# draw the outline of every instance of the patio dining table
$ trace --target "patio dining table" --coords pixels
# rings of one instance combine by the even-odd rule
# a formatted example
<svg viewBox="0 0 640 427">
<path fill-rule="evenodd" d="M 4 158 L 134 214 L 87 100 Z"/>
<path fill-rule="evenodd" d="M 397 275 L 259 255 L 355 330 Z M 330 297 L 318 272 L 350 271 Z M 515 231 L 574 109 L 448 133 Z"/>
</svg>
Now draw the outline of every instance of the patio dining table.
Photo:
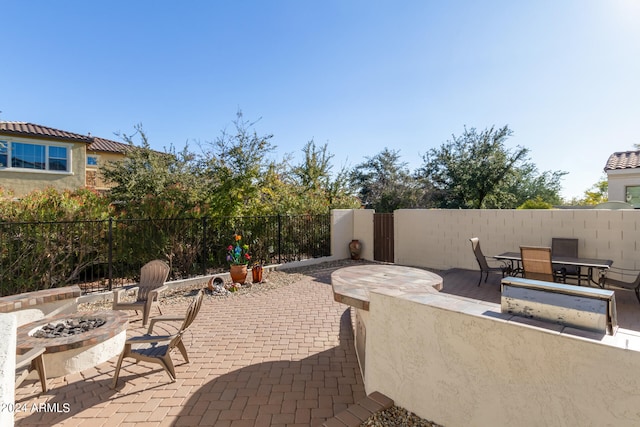
<svg viewBox="0 0 640 427">
<path fill-rule="evenodd" d="M 588 273 L 585 276 L 587 283 L 592 283 L 600 287 L 603 287 L 601 278 L 603 278 L 614 262 L 611 260 L 557 256 L 552 256 L 552 264 L 570 265 L 587 268 Z M 498 255 L 494 255 L 493 258 L 499 260 L 507 261 L 510 263 L 511 269 L 515 274 L 522 273 L 522 268 L 520 267 L 521 255 L 519 252 L 505 252 Z M 599 273 L 597 282 L 593 277 L 594 269 L 597 269 Z"/>
</svg>

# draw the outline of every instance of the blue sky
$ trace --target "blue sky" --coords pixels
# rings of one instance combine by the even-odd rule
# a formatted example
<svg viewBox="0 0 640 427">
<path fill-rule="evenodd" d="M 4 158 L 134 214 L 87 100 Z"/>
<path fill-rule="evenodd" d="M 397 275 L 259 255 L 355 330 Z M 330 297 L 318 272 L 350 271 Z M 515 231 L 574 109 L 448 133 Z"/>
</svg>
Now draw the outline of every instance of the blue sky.
<svg viewBox="0 0 640 427">
<path fill-rule="evenodd" d="M 3 59 L 0 73 L 0 120 L 31 122 L 60 129 L 115 139 L 115 132 L 132 133 L 135 125 L 141 122 L 154 148 L 189 145 L 196 152 L 198 142 L 213 141 L 231 123 L 240 108 L 247 120 L 259 120 L 255 127 L 259 134 L 273 134 L 278 157 L 290 152 L 298 157 L 305 142 L 327 143 L 336 167 L 355 165 L 387 148 L 397 149 L 411 170 L 421 166 L 423 153 L 462 133 L 465 126 L 479 129 L 508 125 L 514 132 L 507 145 L 527 147 L 539 170 L 563 170 L 570 173 L 563 180 L 563 197 L 579 196 L 604 175 L 603 167 L 611 152 L 631 150 L 640 140 L 640 0 L 422 1 L 275 0 L 271 1 L 41 1 L 4 0 L 1 5 Z"/>
</svg>

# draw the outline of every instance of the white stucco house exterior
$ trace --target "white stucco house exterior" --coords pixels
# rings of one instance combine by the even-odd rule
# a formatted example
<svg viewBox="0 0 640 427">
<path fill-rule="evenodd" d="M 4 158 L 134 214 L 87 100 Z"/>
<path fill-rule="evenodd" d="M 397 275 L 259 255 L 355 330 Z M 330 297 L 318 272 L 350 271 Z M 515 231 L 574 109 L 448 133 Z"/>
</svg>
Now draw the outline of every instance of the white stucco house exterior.
<svg viewBox="0 0 640 427">
<path fill-rule="evenodd" d="M 632 205 L 636 208 L 640 208 L 640 149 L 634 151 L 616 152 L 611 155 L 608 160 L 604 169 L 608 178 L 608 200 L 626 202 Z"/>
</svg>

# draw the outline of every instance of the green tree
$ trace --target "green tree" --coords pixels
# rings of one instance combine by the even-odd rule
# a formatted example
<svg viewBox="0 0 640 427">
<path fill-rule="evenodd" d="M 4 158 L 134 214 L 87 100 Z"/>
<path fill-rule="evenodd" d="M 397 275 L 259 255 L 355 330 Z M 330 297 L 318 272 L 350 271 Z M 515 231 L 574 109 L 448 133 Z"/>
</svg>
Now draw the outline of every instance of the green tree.
<svg viewBox="0 0 640 427">
<path fill-rule="evenodd" d="M 508 192 L 514 195 L 516 205 L 520 205 L 528 201 L 542 202 L 551 205 L 559 205 L 563 202 L 560 195 L 561 187 L 561 181 L 566 172 L 562 171 L 546 171 L 539 174 L 535 165 L 528 161 L 516 170 L 512 180 L 508 185 Z"/>
<path fill-rule="evenodd" d="M 348 178 L 348 171 L 343 167 L 334 177 L 331 172 L 333 168 L 330 160 L 335 156 L 329 152 L 327 144 L 317 147 L 312 139 L 303 148 L 304 160 L 292 169 L 291 174 L 299 197 L 299 201 L 307 212 L 321 213 L 336 208 L 354 208 L 359 206 L 357 199 L 350 193 Z"/>
<path fill-rule="evenodd" d="M 518 146 L 514 149 L 505 148 L 505 142 L 513 133 L 507 126 L 497 129 L 493 127 L 479 132 L 475 128 L 465 129 L 460 137 L 455 136 L 440 147 L 432 149 L 423 157 L 423 166 L 417 171 L 416 176 L 419 180 L 433 185 L 433 201 L 435 206 L 443 208 L 514 208 L 529 200 L 540 200 L 549 204 L 560 204 L 560 181 L 565 172 L 559 171 L 538 173 L 537 168 L 528 159 L 528 149 Z"/>
<path fill-rule="evenodd" d="M 258 135 L 254 128 L 255 122 L 250 122 L 244 119 L 242 112 L 238 110 L 236 118 L 233 122 L 234 130 L 231 134 L 224 130 L 218 138 L 204 147 L 200 161 L 207 188 L 207 200 L 214 216 L 230 216 L 253 215 L 264 213 L 265 207 L 262 193 L 268 183 L 264 177 L 273 178 L 268 172 L 278 170 L 280 166 L 273 161 L 269 160 L 269 156 L 276 148 L 271 142 L 273 135 Z"/>
<path fill-rule="evenodd" d="M 194 161 L 194 156 L 186 147 L 181 152 L 177 152 L 172 147 L 165 153 L 151 149 L 148 139 L 141 125 L 137 125 L 135 133 L 131 136 L 120 134 L 121 138 L 130 145 L 124 161 L 112 161 L 102 166 L 100 170 L 106 181 L 115 185 L 109 190 L 109 196 L 121 210 L 130 216 L 153 217 L 160 216 L 165 218 L 183 216 L 200 210 L 203 189 L 198 168 Z M 136 147 L 133 139 L 136 135 L 140 137 L 141 145 Z"/>
<path fill-rule="evenodd" d="M 356 166 L 351 172 L 350 179 L 363 205 L 368 208 L 374 209 L 378 212 L 392 212 L 397 209 L 419 207 L 423 191 L 410 173 L 405 162 L 400 161 L 399 151 L 386 148 L 373 157 L 367 157 L 366 161 Z"/>
<path fill-rule="evenodd" d="M 573 198 L 568 204 L 575 205 L 595 205 L 609 201 L 608 200 L 608 181 L 607 176 L 603 177 L 597 182 L 584 192 L 583 198 Z"/>
<path fill-rule="evenodd" d="M 608 202 L 608 181 L 605 177 L 596 183 L 589 189 L 585 191 L 585 204 L 592 205 L 596 205 L 600 203 Z"/>
<path fill-rule="evenodd" d="M 312 139 L 303 147 L 304 159 L 301 163 L 292 169 L 292 173 L 297 185 L 304 189 L 318 189 L 327 188 L 331 178 L 331 168 L 332 170 L 331 160 L 334 156 L 328 152 L 328 148 L 326 143 L 318 148 Z"/>
<path fill-rule="evenodd" d="M 506 207 L 515 203 L 514 196 L 505 198 L 504 183 L 515 174 L 516 169 L 526 158 L 528 152 L 526 148 L 518 147 L 514 150 L 508 149 L 503 145 L 512 132 L 507 125 L 499 129 L 492 128 L 479 132 L 475 128 L 465 129 L 461 137 L 452 136 L 452 140 L 448 141 L 439 148 L 432 149 L 423 157 L 424 163 L 417 173 L 420 180 L 431 182 L 435 190 L 434 199 L 438 206 L 444 208 L 473 208 Z"/>
</svg>

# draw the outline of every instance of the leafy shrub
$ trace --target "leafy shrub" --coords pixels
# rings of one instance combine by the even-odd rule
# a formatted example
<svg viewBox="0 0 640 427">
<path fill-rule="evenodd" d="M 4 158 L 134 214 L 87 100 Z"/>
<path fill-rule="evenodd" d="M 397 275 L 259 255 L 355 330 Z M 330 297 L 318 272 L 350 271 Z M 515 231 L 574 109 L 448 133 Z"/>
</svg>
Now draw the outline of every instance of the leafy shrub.
<svg viewBox="0 0 640 427">
<path fill-rule="evenodd" d="M 536 197 L 536 199 L 530 199 L 526 201 L 521 205 L 516 209 L 552 209 L 553 207 L 551 204 L 545 201 L 540 197 Z"/>
<path fill-rule="evenodd" d="M 53 221 L 97 220 L 109 218 L 112 210 L 108 199 L 96 191 L 84 188 L 73 191 L 69 190 L 60 191 L 50 187 L 43 190 L 36 190 L 18 199 L 13 199 L 11 193 L 7 193 L 0 190 L 0 221 L 38 221 L 42 222 Z"/>
</svg>

